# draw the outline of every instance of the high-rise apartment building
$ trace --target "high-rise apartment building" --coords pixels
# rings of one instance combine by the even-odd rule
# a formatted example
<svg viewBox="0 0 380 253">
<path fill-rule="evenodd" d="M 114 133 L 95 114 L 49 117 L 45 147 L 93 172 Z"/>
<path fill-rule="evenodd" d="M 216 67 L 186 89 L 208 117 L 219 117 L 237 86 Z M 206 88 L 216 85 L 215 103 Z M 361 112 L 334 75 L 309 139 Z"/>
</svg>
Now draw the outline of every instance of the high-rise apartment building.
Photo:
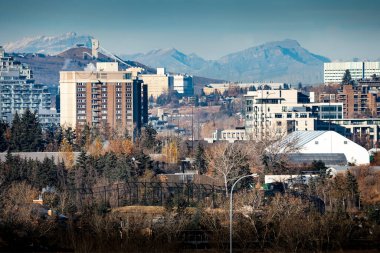
<svg viewBox="0 0 380 253">
<path fill-rule="evenodd" d="M 370 78 L 375 74 L 380 77 L 380 62 L 334 62 L 332 63 L 324 63 L 324 83 L 340 83 L 343 77 L 346 70 L 349 70 L 352 78 L 354 80 Z"/>
<path fill-rule="evenodd" d="M 13 116 L 16 112 L 22 114 L 26 109 L 30 109 L 33 112 L 37 112 L 40 110 L 51 110 L 51 95 L 47 86 L 40 84 L 36 84 L 33 79 L 33 72 L 28 66 L 18 61 L 15 61 L 13 57 L 6 56 L 3 48 L 0 46 L 0 119 L 11 122 L 13 118 Z"/>
<path fill-rule="evenodd" d="M 76 71 L 60 71 L 60 100 L 61 124 L 64 128 L 70 126 L 75 128 L 87 124 L 98 127 L 106 126 L 115 129 L 127 129 L 130 136 L 136 136 L 142 126 L 148 122 L 148 88 L 138 77 L 135 72 L 127 70 L 118 71 L 118 65 L 115 61 L 108 63 L 97 63 L 96 70 Z"/>
</svg>

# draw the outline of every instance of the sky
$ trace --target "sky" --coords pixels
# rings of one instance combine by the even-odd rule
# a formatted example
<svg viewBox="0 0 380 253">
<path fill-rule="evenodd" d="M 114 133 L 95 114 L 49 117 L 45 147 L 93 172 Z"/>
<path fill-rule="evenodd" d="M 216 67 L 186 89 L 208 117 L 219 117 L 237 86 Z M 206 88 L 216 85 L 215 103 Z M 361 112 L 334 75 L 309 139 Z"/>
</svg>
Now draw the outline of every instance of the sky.
<svg viewBox="0 0 380 253">
<path fill-rule="evenodd" d="M 380 1 L 376 0 L 182 0 L 94 0 L 90 1 L 68 0 L 0 0 L 1 11 L 0 20 L 0 45 L 26 37 L 44 35 L 51 36 L 71 32 L 91 35 L 99 39 L 102 46 L 110 51 L 120 54 L 138 53 L 161 48 L 175 48 L 186 53 L 194 53 L 206 59 L 216 59 L 227 54 L 268 42 L 286 39 L 295 39 L 305 48 L 314 53 L 328 57 L 333 60 L 350 60 L 356 57 L 365 60 L 380 59 Z"/>
</svg>

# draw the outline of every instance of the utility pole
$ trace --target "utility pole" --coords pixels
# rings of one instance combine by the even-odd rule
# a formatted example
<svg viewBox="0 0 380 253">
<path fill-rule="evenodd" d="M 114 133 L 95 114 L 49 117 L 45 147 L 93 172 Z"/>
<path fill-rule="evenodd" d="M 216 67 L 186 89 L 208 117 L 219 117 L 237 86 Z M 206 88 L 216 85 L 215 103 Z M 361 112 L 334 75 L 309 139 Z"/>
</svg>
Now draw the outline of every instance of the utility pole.
<svg viewBox="0 0 380 253">
<path fill-rule="evenodd" d="M 192 104 L 192 120 L 191 124 L 192 134 L 192 153 L 194 153 L 194 121 L 193 123 L 194 119 L 194 104 Z"/>
</svg>

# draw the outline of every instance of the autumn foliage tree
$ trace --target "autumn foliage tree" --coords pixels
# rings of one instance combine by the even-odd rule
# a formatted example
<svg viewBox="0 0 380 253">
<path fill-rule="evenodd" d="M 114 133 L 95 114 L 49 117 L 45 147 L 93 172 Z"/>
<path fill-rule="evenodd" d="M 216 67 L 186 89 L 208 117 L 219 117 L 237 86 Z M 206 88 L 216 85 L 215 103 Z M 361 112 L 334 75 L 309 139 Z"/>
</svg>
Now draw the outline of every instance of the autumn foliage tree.
<svg viewBox="0 0 380 253">
<path fill-rule="evenodd" d="M 63 153 L 63 159 L 65 164 L 67 168 L 72 168 L 74 164 L 74 158 L 73 147 L 66 138 L 64 138 L 60 146 L 59 152 Z"/>
</svg>

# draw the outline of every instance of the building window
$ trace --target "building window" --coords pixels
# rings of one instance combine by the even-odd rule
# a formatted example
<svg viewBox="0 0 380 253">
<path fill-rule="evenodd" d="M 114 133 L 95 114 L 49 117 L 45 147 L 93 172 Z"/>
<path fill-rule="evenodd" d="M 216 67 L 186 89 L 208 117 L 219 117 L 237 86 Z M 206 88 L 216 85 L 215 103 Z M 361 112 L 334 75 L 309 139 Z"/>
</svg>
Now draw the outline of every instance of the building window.
<svg viewBox="0 0 380 253">
<path fill-rule="evenodd" d="M 282 118 L 282 114 L 278 113 L 275 113 L 275 118 Z"/>
</svg>

